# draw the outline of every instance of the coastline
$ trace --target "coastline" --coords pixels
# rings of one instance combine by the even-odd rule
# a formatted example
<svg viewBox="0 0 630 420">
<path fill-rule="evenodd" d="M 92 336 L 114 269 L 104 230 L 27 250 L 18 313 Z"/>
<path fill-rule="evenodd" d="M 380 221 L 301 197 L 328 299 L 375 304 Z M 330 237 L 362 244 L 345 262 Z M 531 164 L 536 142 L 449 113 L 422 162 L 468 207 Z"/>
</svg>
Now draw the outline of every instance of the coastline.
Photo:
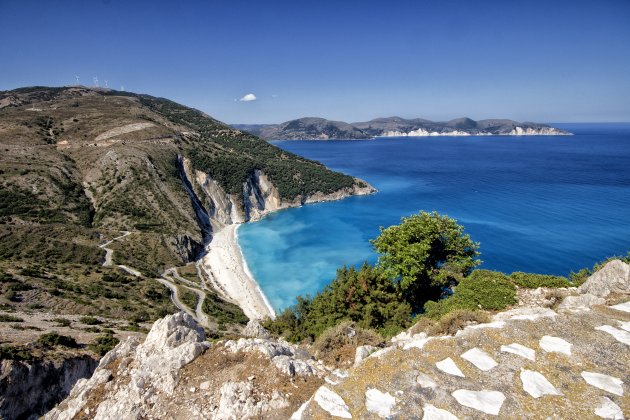
<svg viewBox="0 0 630 420">
<path fill-rule="evenodd" d="M 240 307 L 248 318 L 259 320 L 266 318 L 275 318 L 275 312 L 249 270 L 238 241 L 237 231 L 240 224 L 230 224 L 221 227 L 214 233 L 211 241 L 206 247 L 206 253 L 200 261 L 202 268 L 211 279 L 217 289 L 223 293 L 225 297 Z"/>
</svg>

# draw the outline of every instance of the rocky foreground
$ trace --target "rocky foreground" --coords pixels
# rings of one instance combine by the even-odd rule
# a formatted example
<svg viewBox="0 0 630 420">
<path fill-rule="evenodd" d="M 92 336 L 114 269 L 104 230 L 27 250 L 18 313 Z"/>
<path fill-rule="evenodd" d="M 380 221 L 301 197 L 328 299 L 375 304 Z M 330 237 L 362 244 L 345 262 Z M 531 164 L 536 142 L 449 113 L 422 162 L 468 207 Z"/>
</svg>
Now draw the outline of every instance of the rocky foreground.
<svg viewBox="0 0 630 420">
<path fill-rule="evenodd" d="M 630 266 L 616 259 L 596 273 L 580 288 L 565 290 L 569 295 L 555 308 L 545 307 L 544 290 L 538 290 L 521 297 L 520 306 L 495 315 L 490 323 L 469 326 L 452 336 L 431 337 L 412 329 L 397 336 L 385 348 L 358 347 L 354 368 L 344 369 L 328 366 L 310 356 L 305 349 L 266 337 L 266 332 L 252 323 L 246 333 L 251 337 L 211 344 L 205 341 L 204 332 L 189 315 L 181 313 L 157 321 L 142 344 L 135 337 L 124 341 L 104 357 L 92 377 L 78 382 L 67 399 L 46 415 L 46 419 L 100 418 L 208 418 L 221 419 L 266 418 L 316 419 L 325 418 L 407 418 L 440 419 L 471 418 L 557 418 L 578 419 L 599 418 L 620 419 L 630 412 L 630 398 L 627 394 L 630 377 Z"/>
</svg>

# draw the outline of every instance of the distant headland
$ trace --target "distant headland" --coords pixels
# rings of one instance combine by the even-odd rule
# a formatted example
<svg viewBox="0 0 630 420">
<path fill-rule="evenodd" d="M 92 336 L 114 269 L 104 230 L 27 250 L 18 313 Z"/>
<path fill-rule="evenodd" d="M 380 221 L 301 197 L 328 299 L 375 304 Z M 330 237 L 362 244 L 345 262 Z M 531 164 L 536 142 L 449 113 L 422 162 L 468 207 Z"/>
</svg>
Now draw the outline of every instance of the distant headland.
<svg viewBox="0 0 630 420">
<path fill-rule="evenodd" d="M 421 118 L 411 119 L 405 119 L 398 117 L 377 118 L 366 122 L 349 123 L 329 120 L 323 118 L 307 117 L 289 121 L 279 124 L 232 124 L 234 128 L 250 133 L 269 140 L 299 140 L 368 139 L 378 137 L 388 137 L 411 136 L 415 137 L 436 136 L 473 136 L 508 135 L 512 136 L 533 135 L 572 135 L 569 132 L 543 124 L 530 122 L 521 122 L 505 119 L 488 119 L 476 121 L 469 118 L 459 118 L 444 122 L 435 122 Z"/>
</svg>

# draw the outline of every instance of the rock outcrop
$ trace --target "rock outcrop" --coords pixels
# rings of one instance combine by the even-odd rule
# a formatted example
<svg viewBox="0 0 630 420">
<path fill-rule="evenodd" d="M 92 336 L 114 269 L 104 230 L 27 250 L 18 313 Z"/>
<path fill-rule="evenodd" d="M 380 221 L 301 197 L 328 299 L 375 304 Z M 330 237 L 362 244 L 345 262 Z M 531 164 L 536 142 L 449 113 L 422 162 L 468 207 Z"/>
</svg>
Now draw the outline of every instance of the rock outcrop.
<svg viewBox="0 0 630 420">
<path fill-rule="evenodd" d="M 629 383 L 630 351 L 630 304 L 624 294 L 630 291 L 624 284 L 625 266 L 613 261 L 593 275 L 576 293 L 605 300 L 580 311 L 560 310 L 532 305 L 524 305 L 494 315 L 489 323 L 469 326 L 452 336 L 434 336 L 406 331 L 393 338 L 386 348 L 361 347 L 356 350 L 355 366 L 346 371 L 327 366 L 311 357 L 305 349 L 282 341 L 262 338 L 266 333 L 254 322 L 247 328 L 249 335 L 258 337 L 219 342 L 211 347 L 203 341 L 203 333 L 188 315 L 179 314 L 157 321 L 143 345 L 132 339 L 122 343 L 105 356 L 92 378 L 80 381 L 66 400 L 45 417 L 51 419 L 68 419 L 80 414 L 82 418 L 205 418 L 220 419 L 265 418 L 316 419 L 329 418 L 413 418 L 436 419 L 474 418 L 621 418 L 630 411 Z M 602 298 L 586 292 L 605 290 L 614 291 Z"/>
<path fill-rule="evenodd" d="M 4 419 L 25 418 L 25 416 L 42 415 L 67 396 L 77 381 L 91 377 L 99 361 L 88 355 L 66 356 L 56 358 L 30 361 L 30 362 L 23 361 L 5 360 L 0 361 L 0 418 Z"/>
</svg>

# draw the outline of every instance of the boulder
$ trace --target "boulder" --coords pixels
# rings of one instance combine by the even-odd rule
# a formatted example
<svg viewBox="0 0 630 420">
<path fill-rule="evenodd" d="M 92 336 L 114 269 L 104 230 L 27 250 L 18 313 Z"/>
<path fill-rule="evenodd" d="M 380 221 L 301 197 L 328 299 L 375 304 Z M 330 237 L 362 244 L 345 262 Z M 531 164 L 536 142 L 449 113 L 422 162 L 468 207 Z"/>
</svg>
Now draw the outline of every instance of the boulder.
<svg viewBox="0 0 630 420">
<path fill-rule="evenodd" d="M 580 294 L 591 294 L 598 297 L 605 298 L 611 293 L 615 293 L 630 294 L 630 265 L 620 260 L 616 259 L 607 263 L 599 270 L 589 277 L 586 282 L 579 287 Z"/>
</svg>

